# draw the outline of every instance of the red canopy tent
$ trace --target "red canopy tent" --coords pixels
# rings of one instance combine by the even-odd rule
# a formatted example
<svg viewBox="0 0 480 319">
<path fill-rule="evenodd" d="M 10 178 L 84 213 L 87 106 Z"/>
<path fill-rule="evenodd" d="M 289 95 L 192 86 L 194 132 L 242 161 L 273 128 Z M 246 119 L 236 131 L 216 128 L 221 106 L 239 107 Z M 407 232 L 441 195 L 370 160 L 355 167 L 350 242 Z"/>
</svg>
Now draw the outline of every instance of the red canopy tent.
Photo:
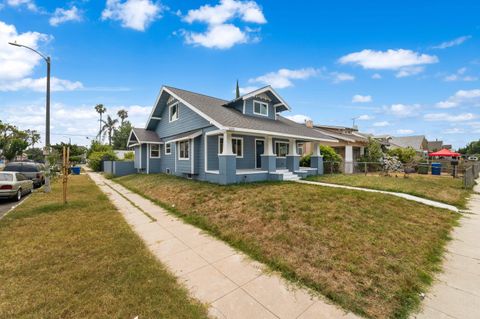
<svg viewBox="0 0 480 319">
<path fill-rule="evenodd" d="M 461 154 L 456 152 L 453 152 L 447 149 L 442 149 L 442 150 L 435 152 L 429 153 L 429 156 L 432 157 L 436 156 L 441 157 L 457 157 L 461 156 Z"/>
</svg>

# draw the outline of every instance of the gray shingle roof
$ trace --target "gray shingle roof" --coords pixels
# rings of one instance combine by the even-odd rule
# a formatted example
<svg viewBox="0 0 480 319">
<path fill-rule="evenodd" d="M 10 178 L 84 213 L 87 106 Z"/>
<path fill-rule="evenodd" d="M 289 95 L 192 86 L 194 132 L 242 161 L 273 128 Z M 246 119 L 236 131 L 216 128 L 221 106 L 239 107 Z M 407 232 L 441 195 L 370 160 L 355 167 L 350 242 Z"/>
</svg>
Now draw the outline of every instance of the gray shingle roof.
<svg viewBox="0 0 480 319">
<path fill-rule="evenodd" d="M 229 102 L 229 101 L 192 92 L 176 88 L 166 86 L 166 88 L 183 100 L 194 107 L 207 116 L 224 127 L 250 130 L 268 131 L 269 132 L 300 137 L 330 141 L 335 142 L 336 140 L 326 135 L 306 127 L 305 125 L 299 124 L 279 115 L 276 121 L 269 119 L 245 115 L 235 109 L 223 106 Z"/>
<path fill-rule="evenodd" d="M 443 141 L 428 141 L 428 149 L 430 152 L 437 151 L 441 150 L 443 145 Z"/>
<path fill-rule="evenodd" d="M 314 126 L 315 129 L 323 133 L 333 137 L 341 140 L 352 141 L 360 143 L 368 143 L 368 138 L 364 136 L 355 129 L 350 128 L 346 127 L 337 126 L 315 125 Z"/>
<path fill-rule="evenodd" d="M 416 150 L 422 152 L 423 148 L 422 144 L 425 139 L 425 136 L 421 135 L 417 135 L 419 136 L 412 136 L 392 137 L 389 141 L 390 145 L 403 148 L 411 147 Z"/>
<path fill-rule="evenodd" d="M 136 137 L 138 138 L 139 142 L 145 142 L 158 143 L 162 142 L 162 141 L 156 133 L 155 131 L 152 131 L 140 128 L 133 128 L 133 131 Z"/>
</svg>

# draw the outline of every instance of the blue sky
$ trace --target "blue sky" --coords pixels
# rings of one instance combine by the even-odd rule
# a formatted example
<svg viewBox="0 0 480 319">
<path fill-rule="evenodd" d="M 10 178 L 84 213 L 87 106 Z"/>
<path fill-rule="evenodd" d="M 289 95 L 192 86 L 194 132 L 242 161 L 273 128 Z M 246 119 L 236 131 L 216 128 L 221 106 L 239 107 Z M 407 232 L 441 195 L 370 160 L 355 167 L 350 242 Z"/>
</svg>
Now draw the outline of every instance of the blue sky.
<svg viewBox="0 0 480 319">
<path fill-rule="evenodd" d="M 44 130 L 44 63 L 27 50 L 8 46 L 6 42 L 15 40 L 35 47 L 52 57 L 53 92 L 52 97 L 52 142 L 65 141 L 69 138 L 78 143 L 88 144 L 87 136 L 95 136 L 98 126 L 97 116 L 93 110 L 94 104 L 103 103 L 112 116 L 121 108 L 127 109 L 135 126 L 143 126 L 161 86 L 165 84 L 227 99 L 233 98 L 236 79 L 244 91 L 268 84 L 272 85 L 289 103 L 293 111 L 285 114 L 301 121 L 306 115 L 318 123 L 336 125 L 351 125 L 354 117 L 361 131 L 379 134 L 401 135 L 424 134 L 430 139 L 438 138 L 459 147 L 480 136 L 480 3 L 476 1 L 404 1 L 397 3 L 382 1 L 344 1 L 340 2 L 306 1 L 295 3 L 284 1 L 241 1 L 237 0 L 209 1 L 162 1 L 140 0 L 76 1 L 0 0 L 0 119 L 15 124 L 24 129 Z"/>
</svg>

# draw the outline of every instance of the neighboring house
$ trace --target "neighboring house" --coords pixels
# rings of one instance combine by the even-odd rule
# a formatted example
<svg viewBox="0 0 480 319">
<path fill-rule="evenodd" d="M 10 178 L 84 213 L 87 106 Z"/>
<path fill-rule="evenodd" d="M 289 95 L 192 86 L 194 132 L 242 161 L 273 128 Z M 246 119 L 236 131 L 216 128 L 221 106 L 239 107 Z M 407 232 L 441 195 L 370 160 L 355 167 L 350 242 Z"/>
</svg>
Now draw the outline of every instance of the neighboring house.
<svg viewBox="0 0 480 319">
<path fill-rule="evenodd" d="M 416 151 L 418 155 L 425 156 L 426 153 L 428 153 L 428 142 L 422 134 L 417 136 L 413 136 L 391 137 L 389 140 L 389 148 L 393 149 L 394 148 L 404 148 L 411 147 Z"/>
<path fill-rule="evenodd" d="M 319 149 L 319 143 L 334 143 L 338 140 L 327 135 L 282 117 L 280 113 L 290 109 L 287 103 L 269 86 L 256 90 L 230 101 L 171 87 L 163 86 L 144 129 L 133 128 L 127 145 L 135 151 L 135 167 L 139 172 L 152 173 L 162 172 L 190 178 L 224 184 L 255 181 L 295 179 L 313 174 L 322 174 L 323 164 Z M 310 168 L 300 168 L 298 150 L 307 142 L 313 142 L 313 154 Z"/>
<path fill-rule="evenodd" d="M 320 133 L 331 137 L 337 140 L 337 142 L 326 142 L 321 144 L 332 146 L 336 153 L 342 157 L 344 164 L 344 173 L 353 173 L 353 163 L 364 154 L 365 148 L 368 144 L 368 137 L 365 135 L 359 132 L 357 128 L 344 127 L 340 126 L 331 126 L 315 124 L 310 121 L 306 121 L 306 126 Z M 305 148 L 306 154 L 311 153 L 312 147 L 312 143 L 307 143 Z"/>
<path fill-rule="evenodd" d="M 443 141 L 436 140 L 434 141 L 428 141 L 427 144 L 428 150 L 429 152 L 433 152 L 440 151 L 443 147 Z"/>
</svg>

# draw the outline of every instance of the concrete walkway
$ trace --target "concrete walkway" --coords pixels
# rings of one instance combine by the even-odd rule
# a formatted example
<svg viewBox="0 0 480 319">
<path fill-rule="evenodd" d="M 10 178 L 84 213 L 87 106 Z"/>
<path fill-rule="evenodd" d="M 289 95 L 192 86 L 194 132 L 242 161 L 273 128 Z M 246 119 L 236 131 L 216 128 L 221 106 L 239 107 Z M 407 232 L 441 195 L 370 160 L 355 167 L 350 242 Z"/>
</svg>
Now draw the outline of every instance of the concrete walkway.
<svg viewBox="0 0 480 319">
<path fill-rule="evenodd" d="M 458 208 L 454 206 L 416 196 L 403 193 L 394 192 L 378 190 L 366 188 L 356 187 L 344 185 L 335 184 L 320 182 L 318 182 L 301 180 L 295 182 L 306 184 L 316 185 L 328 187 L 339 188 L 354 190 L 369 192 L 386 194 L 403 198 L 409 200 L 421 203 L 427 205 L 439 208 L 447 209 L 455 212 L 459 212 Z"/>
<path fill-rule="evenodd" d="M 253 261 L 243 254 L 230 248 L 227 244 L 203 233 L 198 229 L 169 214 L 159 206 L 96 173 L 87 173 L 109 198 L 136 232 L 143 240 L 156 257 L 170 269 L 189 290 L 193 296 L 202 302 L 210 305 L 210 316 L 217 318 L 245 318 L 249 319 L 270 318 L 329 319 L 336 318 L 351 319 L 359 318 L 351 313 L 347 313 L 306 289 L 295 287 L 289 284 L 276 273 L 268 273 L 262 264 Z"/>
<path fill-rule="evenodd" d="M 454 229 L 452 236 L 453 240 L 448 244 L 443 267 L 443 272 L 437 276 L 437 280 L 434 284 L 430 292 L 427 294 L 423 304 L 423 309 L 419 314 L 412 316 L 412 318 L 423 319 L 439 319 L 443 318 L 466 319 L 476 319 L 480 318 L 480 195 L 474 194 L 469 202 L 469 208 L 470 212 L 464 214 L 460 221 L 460 225 Z M 475 191 L 480 194 L 480 185 L 476 185 Z"/>
</svg>

